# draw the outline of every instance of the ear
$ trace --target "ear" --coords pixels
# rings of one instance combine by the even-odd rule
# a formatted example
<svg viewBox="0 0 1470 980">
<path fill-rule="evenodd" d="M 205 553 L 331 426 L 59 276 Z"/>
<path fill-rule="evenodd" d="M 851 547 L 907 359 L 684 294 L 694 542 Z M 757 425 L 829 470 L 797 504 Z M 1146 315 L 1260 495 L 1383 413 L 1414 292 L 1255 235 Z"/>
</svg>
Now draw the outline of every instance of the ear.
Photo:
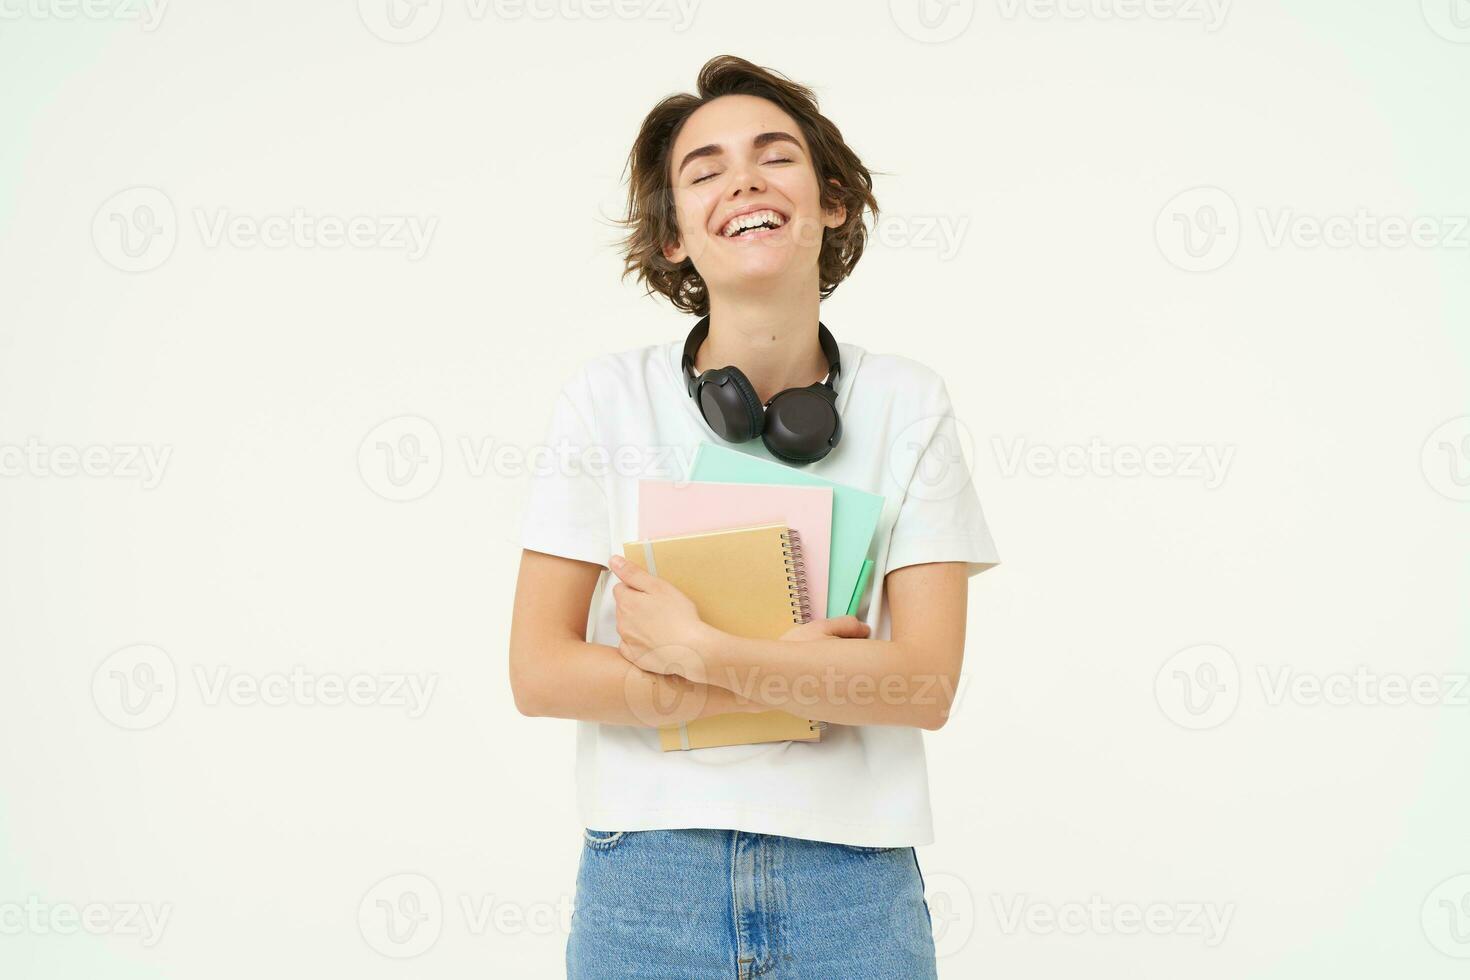
<svg viewBox="0 0 1470 980">
<path fill-rule="evenodd" d="M 688 253 L 684 248 L 681 241 L 675 241 L 675 242 L 661 246 L 661 252 L 664 258 L 673 265 L 677 265 L 683 261 L 687 257 Z"/>
<path fill-rule="evenodd" d="M 844 204 L 839 204 L 833 208 L 824 210 L 824 225 L 829 228 L 836 228 L 841 226 L 847 221 L 847 210 Z M 836 177 L 828 178 L 828 182 L 841 190 L 842 185 Z"/>
</svg>

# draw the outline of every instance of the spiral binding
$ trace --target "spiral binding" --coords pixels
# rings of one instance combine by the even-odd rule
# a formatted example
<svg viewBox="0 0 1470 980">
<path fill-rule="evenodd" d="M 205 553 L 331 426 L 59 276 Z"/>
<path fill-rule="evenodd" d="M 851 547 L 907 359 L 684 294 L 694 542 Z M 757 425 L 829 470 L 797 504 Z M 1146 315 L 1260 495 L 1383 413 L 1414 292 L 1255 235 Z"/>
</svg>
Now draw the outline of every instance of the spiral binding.
<svg viewBox="0 0 1470 980">
<path fill-rule="evenodd" d="M 811 619 L 811 601 L 806 580 L 804 555 L 800 534 L 795 528 L 789 528 L 780 535 L 783 541 L 783 554 L 786 565 L 788 588 L 794 623 L 803 624 Z"/>
</svg>

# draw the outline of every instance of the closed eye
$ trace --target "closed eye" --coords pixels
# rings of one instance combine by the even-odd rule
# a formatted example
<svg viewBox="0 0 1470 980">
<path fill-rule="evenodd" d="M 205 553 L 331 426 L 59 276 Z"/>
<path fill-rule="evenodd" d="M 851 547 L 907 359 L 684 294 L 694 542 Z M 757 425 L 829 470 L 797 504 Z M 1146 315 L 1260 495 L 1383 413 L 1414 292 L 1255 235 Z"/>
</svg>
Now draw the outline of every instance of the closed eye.
<svg viewBox="0 0 1470 980">
<path fill-rule="evenodd" d="M 717 173 L 710 173 L 694 179 L 691 183 L 697 184 L 719 175 Z M 795 162 L 790 158 L 776 158 L 769 160 L 763 162 L 767 163 L 782 163 Z"/>
</svg>

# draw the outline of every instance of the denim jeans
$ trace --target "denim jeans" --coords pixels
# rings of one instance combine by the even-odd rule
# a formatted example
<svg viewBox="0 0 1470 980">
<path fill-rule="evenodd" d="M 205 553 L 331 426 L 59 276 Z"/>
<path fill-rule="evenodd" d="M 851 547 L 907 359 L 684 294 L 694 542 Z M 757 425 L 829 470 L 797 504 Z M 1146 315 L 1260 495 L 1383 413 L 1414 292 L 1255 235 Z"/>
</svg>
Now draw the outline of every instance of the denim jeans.
<svg viewBox="0 0 1470 980">
<path fill-rule="evenodd" d="M 565 964 L 569 980 L 835 980 L 933 980 L 937 977 L 930 916 L 914 847 L 871 848 L 740 831 L 707 829 L 612 831 L 585 829 Z"/>
</svg>

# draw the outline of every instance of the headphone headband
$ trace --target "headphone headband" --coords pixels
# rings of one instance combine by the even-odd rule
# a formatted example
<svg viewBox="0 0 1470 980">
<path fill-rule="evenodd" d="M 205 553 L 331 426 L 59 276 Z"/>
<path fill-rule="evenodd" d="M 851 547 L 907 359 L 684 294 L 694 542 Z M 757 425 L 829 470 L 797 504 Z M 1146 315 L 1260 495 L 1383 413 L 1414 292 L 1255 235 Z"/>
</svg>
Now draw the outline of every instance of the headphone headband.
<svg viewBox="0 0 1470 980">
<path fill-rule="evenodd" d="M 755 388 L 738 366 L 728 365 L 694 373 L 695 355 L 708 335 L 710 316 L 704 315 L 686 338 L 681 364 L 687 393 L 693 398 L 704 421 L 726 442 L 745 442 L 759 436 L 772 455 L 788 463 L 803 465 L 822 459 L 837 445 L 841 435 L 841 420 L 836 408 L 835 380 L 841 375 L 840 350 L 830 331 L 819 321 L 818 340 L 829 367 L 827 377 L 819 383 L 783 389 L 762 405 Z"/>
<path fill-rule="evenodd" d="M 686 388 L 686 393 L 692 396 L 697 375 L 694 369 L 695 357 L 699 348 L 708 335 L 710 317 L 707 313 L 697 323 L 686 339 L 681 362 Z M 840 375 L 841 369 L 839 348 L 831 332 L 819 321 L 818 340 L 829 367 L 828 375 L 820 383 L 833 390 L 833 383 Z"/>
</svg>

